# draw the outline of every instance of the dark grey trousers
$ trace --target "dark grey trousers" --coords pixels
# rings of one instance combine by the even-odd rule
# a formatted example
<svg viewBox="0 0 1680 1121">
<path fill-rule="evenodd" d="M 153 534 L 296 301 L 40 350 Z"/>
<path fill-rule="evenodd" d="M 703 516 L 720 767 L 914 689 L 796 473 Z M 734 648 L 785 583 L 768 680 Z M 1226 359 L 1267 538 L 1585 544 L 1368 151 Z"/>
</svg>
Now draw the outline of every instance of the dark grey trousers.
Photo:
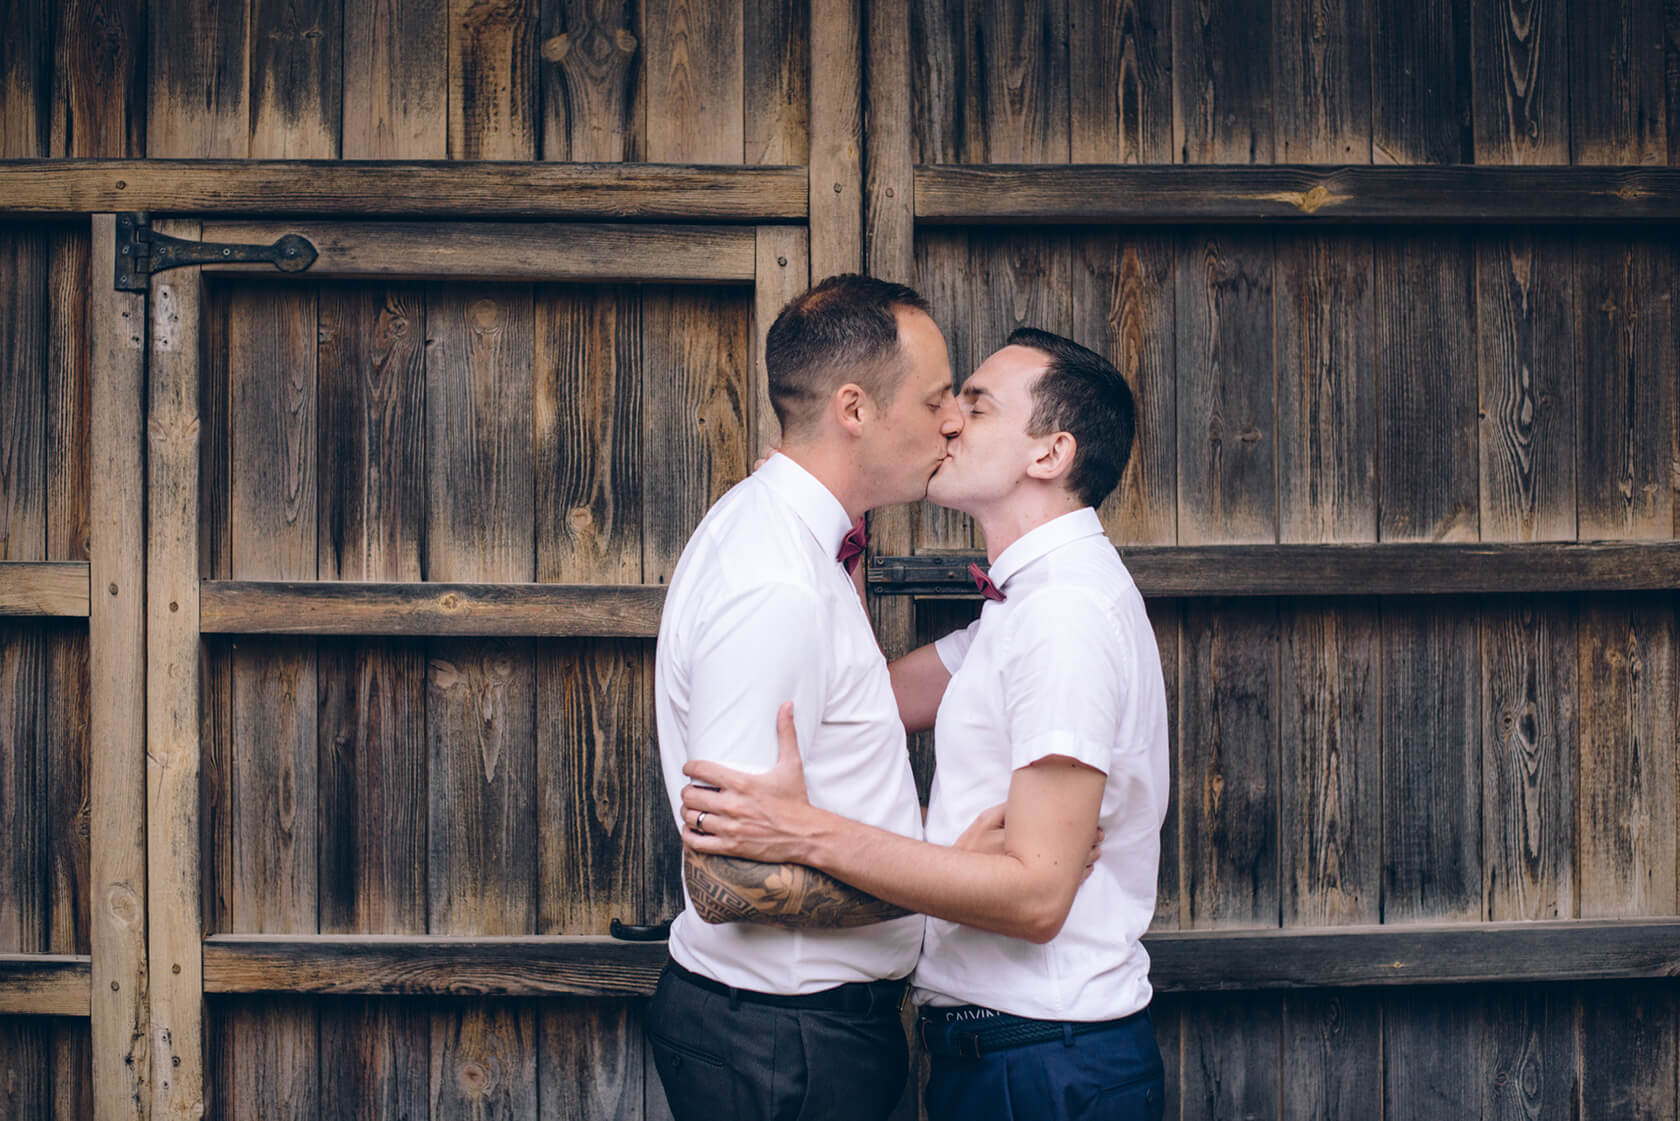
<svg viewBox="0 0 1680 1121">
<path fill-rule="evenodd" d="M 870 1014 L 783 1009 L 730 998 L 695 985 L 666 969 L 644 1016 L 645 1030 L 675 1121 L 868 1121 L 885 1118 L 897 1103 L 905 1085 L 908 1057 L 903 1026 L 896 1008 L 881 1008 Z"/>
</svg>

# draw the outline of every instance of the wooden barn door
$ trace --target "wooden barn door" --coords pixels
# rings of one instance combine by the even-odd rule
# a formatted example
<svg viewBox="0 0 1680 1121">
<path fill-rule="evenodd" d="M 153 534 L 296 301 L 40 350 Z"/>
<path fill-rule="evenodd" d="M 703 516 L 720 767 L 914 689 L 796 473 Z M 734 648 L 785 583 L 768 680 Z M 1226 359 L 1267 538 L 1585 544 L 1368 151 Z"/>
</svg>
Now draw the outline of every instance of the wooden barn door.
<svg viewBox="0 0 1680 1121">
<path fill-rule="evenodd" d="M 214 244 L 263 245 L 297 234 L 319 255 L 305 271 L 216 263 L 157 273 L 150 281 L 149 915 L 156 1116 L 297 1117 L 661 1117 L 665 1104 L 642 1048 L 637 997 L 651 990 L 664 946 L 607 939 L 610 922 L 655 923 L 679 909 L 677 841 L 658 777 L 651 702 L 651 655 L 663 585 L 705 507 L 742 476 L 773 425 L 756 347 L 766 316 L 806 284 L 806 233 L 793 227 L 156 222 L 154 232 Z"/>
</svg>

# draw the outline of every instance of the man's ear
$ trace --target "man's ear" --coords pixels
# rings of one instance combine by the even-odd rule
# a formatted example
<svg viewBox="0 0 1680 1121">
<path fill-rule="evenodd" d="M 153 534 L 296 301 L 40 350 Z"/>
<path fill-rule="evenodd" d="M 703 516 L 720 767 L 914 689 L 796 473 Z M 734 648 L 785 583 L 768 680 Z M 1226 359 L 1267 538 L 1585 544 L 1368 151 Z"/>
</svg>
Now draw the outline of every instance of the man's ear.
<svg viewBox="0 0 1680 1121">
<path fill-rule="evenodd" d="M 1064 478 L 1071 468 L 1076 450 L 1076 441 L 1070 432 L 1060 431 L 1047 438 L 1041 445 L 1040 454 L 1027 467 L 1027 477 L 1049 481 Z"/>
<path fill-rule="evenodd" d="M 839 387 L 831 399 L 831 407 L 840 426 L 853 436 L 861 435 L 863 424 L 867 418 L 872 407 L 870 399 L 863 389 L 854 383 L 846 383 Z"/>
</svg>

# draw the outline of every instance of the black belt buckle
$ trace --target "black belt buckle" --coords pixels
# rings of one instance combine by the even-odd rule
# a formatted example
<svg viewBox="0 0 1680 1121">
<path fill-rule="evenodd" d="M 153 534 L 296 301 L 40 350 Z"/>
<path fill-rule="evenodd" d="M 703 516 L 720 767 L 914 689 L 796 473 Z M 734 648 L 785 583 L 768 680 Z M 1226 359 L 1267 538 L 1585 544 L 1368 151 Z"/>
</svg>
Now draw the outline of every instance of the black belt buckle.
<svg viewBox="0 0 1680 1121">
<path fill-rule="evenodd" d="M 983 1051 L 978 1033 L 954 1033 L 949 1038 L 953 1040 L 957 1057 L 970 1060 L 978 1060 L 982 1057 Z"/>
</svg>

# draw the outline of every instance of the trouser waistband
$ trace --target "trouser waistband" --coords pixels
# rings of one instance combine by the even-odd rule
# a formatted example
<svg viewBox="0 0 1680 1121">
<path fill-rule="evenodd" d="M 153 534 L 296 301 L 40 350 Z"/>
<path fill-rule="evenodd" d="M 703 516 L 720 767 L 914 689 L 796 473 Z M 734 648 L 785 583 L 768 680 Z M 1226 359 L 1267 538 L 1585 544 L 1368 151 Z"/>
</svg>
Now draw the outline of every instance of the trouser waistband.
<svg viewBox="0 0 1680 1121">
<path fill-rule="evenodd" d="M 842 1012 L 870 1014 L 878 1011 L 899 1009 L 907 985 L 904 979 L 846 983 L 826 990 L 808 994 L 774 994 L 730 986 L 692 971 L 673 960 L 667 963 L 667 971 L 685 983 L 725 997 L 731 1000 L 794 1010 Z"/>
<path fill-rule="evenodd" d="M 919 1015 L 918 1033 L 924 1047 L 931 1055 L 976 1059 L 985 1054 L 1030 1044 L 1060 1040 L 1070 1044 L 1078 1036 L 1120 1028 L 1148 1018 L 1148 1006 L 1127 1016 L 1103 1021 L 1052 1021 L 1027 1018 L 972 1005 L 954 1007 L 927 1007 Z"/>
</svg>

